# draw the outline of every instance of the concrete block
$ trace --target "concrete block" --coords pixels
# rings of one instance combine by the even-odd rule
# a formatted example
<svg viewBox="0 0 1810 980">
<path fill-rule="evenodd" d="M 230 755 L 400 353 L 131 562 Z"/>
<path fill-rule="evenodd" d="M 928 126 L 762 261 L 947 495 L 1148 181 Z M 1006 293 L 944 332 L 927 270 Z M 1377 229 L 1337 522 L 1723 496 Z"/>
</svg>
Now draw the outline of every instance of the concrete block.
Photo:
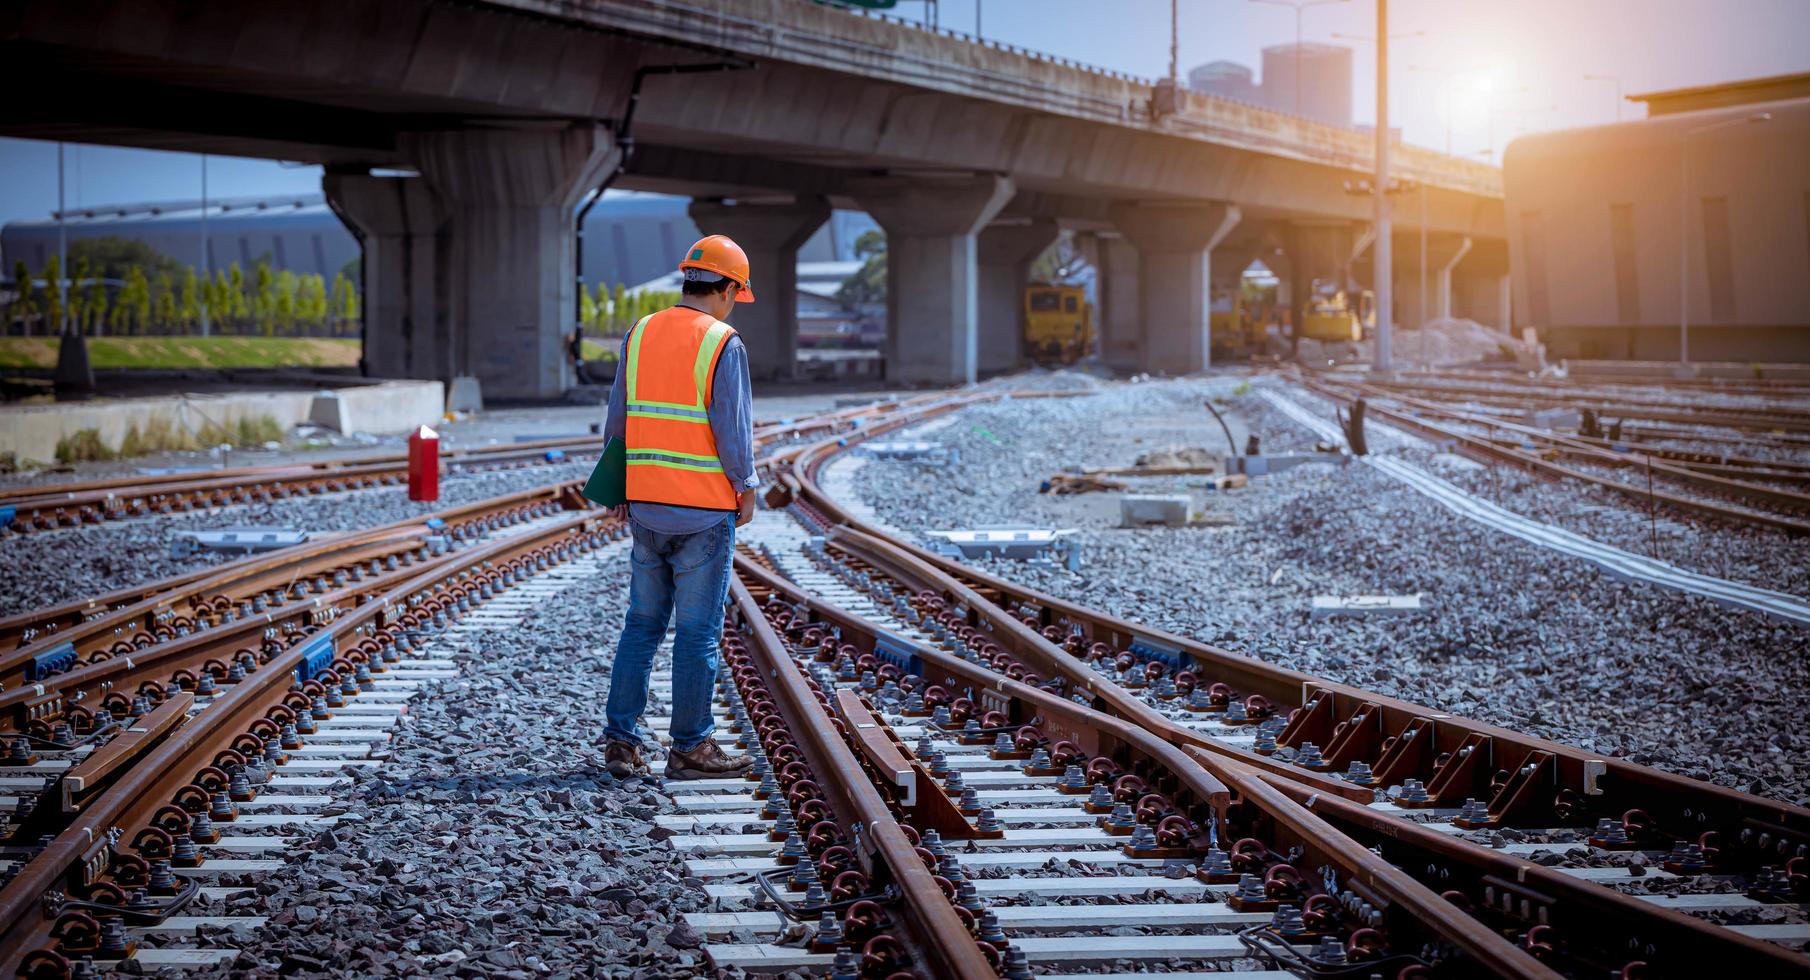
<svg viewBox="0 0 1810 980">
<path fill-rule="evenodd" d="M 460 376 L 454 378 L 446 400 L 445 412 L 483 412 L 483 402 L 479 380 L 473 376 Z"/>
<path fill-rule="evenodd" d="M 352 431 L 348 423 L 345 404 L 336 392 L 324 390 L 317 393 L 311 400 L 308 415 L 308 422 L 313 425 L 324 427 L 342 434 Z"/>
<path fill-rule="evenodd" d="M 1569 408 L 1537 409 L 1528 408 L 1524 414 L 1524 423 L 1532 427 L 1546 429 L 1577 429 L 1582 423 L 1581 415 L 1578 410 Z"/>
<path fill-rule="evenodd" d="M 1192 502 L 1188 495 L 1153 495 L 1128 494 L 1120 497 L 1122 525 L 1129 527 L 1160 525 L 1177 527 L 1186 525 Z"/>
<path fill-rule="evenodd" d="M 1314 596 L 1309 617 L 1316 620 L 1342 616 L 1412 615 L 1422 611 L 1421 594 L 1407 596 L 1362 595 L 1346 596 Z"/>
<path fill-rule="evenodd" d="M 424 424 L 434 424 L 440 417 L 444 400 L 444 386 L 438 381 L 391 381 L 373 385 L 363 385 L 337 389 L 333 392 L 344 406 L 345 422 L 351 431 L 381 434 L 409 432 Z"/>
</svg>

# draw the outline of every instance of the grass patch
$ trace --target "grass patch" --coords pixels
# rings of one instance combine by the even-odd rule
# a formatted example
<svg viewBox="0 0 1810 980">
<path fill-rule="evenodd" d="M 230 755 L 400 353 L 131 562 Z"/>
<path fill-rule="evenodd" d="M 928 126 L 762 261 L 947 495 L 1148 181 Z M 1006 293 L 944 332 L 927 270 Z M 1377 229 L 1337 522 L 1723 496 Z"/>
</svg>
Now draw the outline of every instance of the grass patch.
<svg viewBox="0 0 1810 980">
<path fill-rule="evenodd" d="M 355 338 L 179 337 L 94 337 L 87 340 L 91 366 L 97 369 L 203 369 L 313 367 L 356 367 L 361 343 Z M 56 337 L 0 337 L 0 368 L 53 369 L 56 365 L 59 341 Z"/>
<path fill-rule="evenodd" d="M 171 451 L 197 451 L 225 444 L 243 447 L 283 441 L 285 434 L 283 427 L 270 415 L 243 417 L 223 425 L 205 421 L 197 433 L 175 425 L 167 418 L 152 418 L 141 427 L 136 424 L 129 426 L 123 438 L 117 456 L 132 457 Z"/>
<path fill-rule="evenodd" d="M 613 363 L 618 359 L 619 345 L 606 346 L 587 339 L 583 342 L 582 349 L 584 361 L 595 362 Z"/>
<path fill-rule="evenodd" d="M 58 462 L 64 464 L 106 460 L 114 458 L 115 453 L 103 443 L 96 428 L 85 428 L 59 440 L 55 448 L 55 455 Z"/>
</svg>

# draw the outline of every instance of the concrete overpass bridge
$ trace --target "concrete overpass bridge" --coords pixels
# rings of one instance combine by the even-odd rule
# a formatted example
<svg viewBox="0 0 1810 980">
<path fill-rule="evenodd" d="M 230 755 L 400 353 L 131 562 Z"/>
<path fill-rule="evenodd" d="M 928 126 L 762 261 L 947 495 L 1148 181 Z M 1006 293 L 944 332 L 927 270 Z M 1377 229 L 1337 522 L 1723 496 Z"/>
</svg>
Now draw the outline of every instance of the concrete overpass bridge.
<svg viewBox="0 0 1810 980">
<path fill-rule="evenodd" d="M 0 78 L 33 98 L 0 101 L 0 131 L 9 135 L 288 159 L 326 165 L 325 193 L 365 246 L 367 364 L 374 375 L 439 378 L 475 373 L 492 396 L 555 397 L 572 383 L 561 339 L 575 321 L 573 212 L 598 183 L 689 195 L 700 226 L 732 235 L 750 249 L 760 302 L 736 315 L 759 373 L 789 370 L 795 330 L 791 255 L 836 205 L 869 211 L 889 234 L 889 376 L 901 382 L 954 383 L 1016 363 L 1017 295 L 1029 262 L 1066 227 L 1101 233 L 1104 353 L 1114 364 L 1179 374 L 1206 364 L 1209 282 L 1230 281 L 1257 255 L 1289 278 L 1298 300 L 1311 277 L 1357 273 L 1372 203 L 1346 188 L 1371 170 L 1371 136 L 1212 96 L 1169 92 L 1149 81 L 799 0 L 266 0 L 256 4 L 123 0 L 18 0 L 0 9 Z M 1404 147 L 1395 172 L 1423 186 L 1433 269 L 1463 255 L 1451 292 L 1457 311 L 1490 322 L 1507 268 L 1500 173 L 1491 167 Z M 1420 194 L 1397 197 L 1399 316 L 1415 320 Z"/>
</svg>

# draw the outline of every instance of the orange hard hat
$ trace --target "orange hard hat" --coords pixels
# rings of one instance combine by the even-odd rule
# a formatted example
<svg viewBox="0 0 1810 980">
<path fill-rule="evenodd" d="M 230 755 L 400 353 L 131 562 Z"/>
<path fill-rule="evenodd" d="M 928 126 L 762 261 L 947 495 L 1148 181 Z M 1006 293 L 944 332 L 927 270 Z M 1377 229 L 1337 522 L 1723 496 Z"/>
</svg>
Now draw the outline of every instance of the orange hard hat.
<svg viewBox="0 0 1810 980">
<path fill-rule="evenodd" d="M 681 272 L 693 269 L 711 272 L 735 282 L 739 288 L 734 298 L 739 302 L 751 303 L 755 299 L 750 287 L 749 261 L 744 250 L 731 239 L 723 235 L 709 235 L 695 243 L 679 266 Z"/>
</svg>

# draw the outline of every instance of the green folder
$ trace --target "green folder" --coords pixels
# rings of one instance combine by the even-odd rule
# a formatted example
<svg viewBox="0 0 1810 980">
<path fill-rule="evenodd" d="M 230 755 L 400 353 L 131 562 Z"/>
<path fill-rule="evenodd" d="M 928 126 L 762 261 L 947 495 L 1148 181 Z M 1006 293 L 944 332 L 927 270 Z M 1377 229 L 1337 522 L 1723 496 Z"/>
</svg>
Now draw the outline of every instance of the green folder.
<svg viewBox="0 0 1810 980">
<path fill-rule="evenodd" d="M 626 503 L 626 448 L 622 439 L 618 437 L 609 440 L 593 471 L 581 492 L 584 497 L 604 507 L 615 507 Z"/>
</svg>

